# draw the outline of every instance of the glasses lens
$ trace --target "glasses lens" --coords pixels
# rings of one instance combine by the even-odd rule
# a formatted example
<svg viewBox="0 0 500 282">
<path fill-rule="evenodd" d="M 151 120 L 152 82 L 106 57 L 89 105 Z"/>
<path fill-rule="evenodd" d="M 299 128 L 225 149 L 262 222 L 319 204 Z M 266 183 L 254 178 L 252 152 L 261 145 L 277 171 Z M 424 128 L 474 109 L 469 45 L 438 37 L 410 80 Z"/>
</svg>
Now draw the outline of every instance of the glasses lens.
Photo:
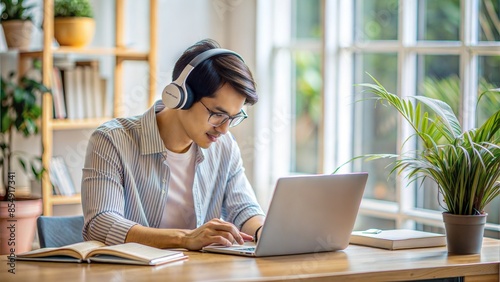
<svg viewBox="0 0 500 282">
<path fill-rule="evenodd" d="M 224 114 L 212 114 L 209 118 L 208 122 L 215 127 L 217 127 L 226 122 L 229 118 L 229 116 Z"/>
<path fill-rule="evenodd" d="M 244 116 L 239 116 L 234 118 L 230 121 L 229 127 L 234 127 L 240 124 L 246 117 Z"/>
</svg>

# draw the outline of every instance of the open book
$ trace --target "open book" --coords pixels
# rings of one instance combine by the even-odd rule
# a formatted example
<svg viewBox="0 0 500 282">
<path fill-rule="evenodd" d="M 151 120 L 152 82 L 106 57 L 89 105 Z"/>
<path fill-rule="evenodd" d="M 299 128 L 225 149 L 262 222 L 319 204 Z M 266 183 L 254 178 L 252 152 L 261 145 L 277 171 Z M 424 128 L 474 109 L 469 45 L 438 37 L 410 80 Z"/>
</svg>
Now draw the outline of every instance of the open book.
<svg viewBox="0 0 500 282">
<path fill-rule="evenodd" d="M 182 252 L 178 251 L 159 249 L 136 243 L 128 243 L 117 245 L 109 246 L 97 241 L 88 241 L 56 248 L 43 248 L 16 255 L 16 260 L 46 261 L 59 262 L 94 262 L 117 263 L 127 264 L 154 265 L 162 264 L 187 258 Z"/>
<path fill-rule="evenodd" d="M 446 237 L 442 234 L 406 229 L 398 229 L 394 230 L 379 230 L 375 233 L 370 230 L 366 231 L 353 231 L 350 238 L 350 244 L 355 244 L 387 249 L 391 250 L 415 248 L 432 247 L 442 246 L 446 245 Z"/>
</svg>

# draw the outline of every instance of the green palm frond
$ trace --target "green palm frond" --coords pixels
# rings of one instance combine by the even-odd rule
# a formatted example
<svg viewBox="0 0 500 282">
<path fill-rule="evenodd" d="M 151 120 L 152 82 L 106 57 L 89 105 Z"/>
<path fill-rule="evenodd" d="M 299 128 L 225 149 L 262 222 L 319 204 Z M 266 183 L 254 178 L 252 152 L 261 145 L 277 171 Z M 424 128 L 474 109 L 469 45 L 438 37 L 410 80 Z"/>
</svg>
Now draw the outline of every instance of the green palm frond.
<svg viewBox="0 0 500 282">
<path fill-rule="evenodd" d="M 423 96 L 402 98 L 387 91 L 376 79 L 372 77 L 376 84 L 359 84 L 373 94 L 379 103 L 390 106 L 397 110 L 412 127 L 416 134 L 423 142 L 423 148 L 415 151 L 403 152 L 398 155 L 378 154 L 373 154 L 356 157 L 351 160 L 362 158 L 369 160 L 398 157 L 390 173 L 401 173 L 406 170 L 410 183 L 418 179 L 432 179 L 438 186 L 439 191 L 443 196 L 447 211 L 454 214 L 472 215 L 482 213 L 487 204 L 500 195 L 500 133 L 500 109 L 495 112 L 478 128 L 463 131 L 455 114 L 448 104 L 440 100 Z M 500 91 L 495 89 L 491 92 L 496 92 Z M 446 96 L 447 92 L 441 95 Z"/>
<path fill-rule="evenodd" d="M 388 92 L 377 80 L 370 75 L 376 84 L 360 84 L 360 86 L 366 87 L 371 93 L 376 95 L 381 103 L 385 102 L 396 109 L 409 123 L 413 128 L 418 136 L 423 142 L 425 148 L 434 147 L 434 144 L 439 143 L 443 136 L 448 142 L 456 138 L 461 134 L 461 127 L 450 106 L 439 100 L 421 96 L 411 97 L 403 99 L 396 95 Z M 430 117 L 428 112 L 424 111 L 422 105 L 424 105 L 432 109 L 435 114 L 434 118 Z M 411 99 L 416 99 L 416 104 L 412 103 Z"/>
<path fill-rule="evenodd" d="M 443 136 L 449 141 L 456 139 L 462 133 L 462 129 L 451 107 L 447 104 L 439 100 L 422 96 L 415 96 L 414 98 L 423 103 L 428 107 L 432 109 L 437 116 L 438 120 L 444 124 L 444 126 L 438 128 L 443 130 Z"/>
<path fill-rule="evenodd" d="M 491 141 L 497 143 L 500 143 L 500 141 L 497 132 L 500 132 L 500 110 L 498 110 L 498 111 L 488 118 L 483 124 L 476 132 L 474 136 L 474 141 L 476 142 L 487 141 Z M 495 141 L 496 138 L 496 142 Z"/>
</svg>

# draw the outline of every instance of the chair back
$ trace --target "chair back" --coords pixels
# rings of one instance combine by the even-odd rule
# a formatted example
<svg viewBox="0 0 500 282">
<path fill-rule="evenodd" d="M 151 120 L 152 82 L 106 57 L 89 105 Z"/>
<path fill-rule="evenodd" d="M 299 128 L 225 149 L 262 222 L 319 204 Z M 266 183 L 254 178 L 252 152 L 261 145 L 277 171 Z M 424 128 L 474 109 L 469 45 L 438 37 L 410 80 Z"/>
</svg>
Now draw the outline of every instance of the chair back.
<svg viewBox="0 0 500 282">
<path fill-rule="evenodd" d="M 40 246 L 40 248 L 51 247 L 59 247 L 84 241 L 83 238 L 82 231 L 84 223 L 84 216 L 40 216 L 37 220 L 37 228 Z"/>
</svg>

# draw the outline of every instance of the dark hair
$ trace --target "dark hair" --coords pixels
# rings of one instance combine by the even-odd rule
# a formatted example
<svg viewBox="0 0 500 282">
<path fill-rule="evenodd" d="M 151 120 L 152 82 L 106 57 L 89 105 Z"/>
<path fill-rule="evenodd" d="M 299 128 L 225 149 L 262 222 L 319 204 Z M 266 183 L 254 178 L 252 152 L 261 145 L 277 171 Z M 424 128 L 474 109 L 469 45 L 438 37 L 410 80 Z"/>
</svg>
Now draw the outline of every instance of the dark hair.
<svg viewBox="0 0 500 282">
<path fill-rule="evenodd" d="M 229 54 L 221 54 L 212 57 L 204 61 L 194 68 L 189 75 L 186 82 L 186 87 L 189 87 L 190 91 L 194 96 L 193 103 L 197 102 L 204 97 L 212 97 L 218 89 L 220 89 L 225 83 L 229 83 L 236 91 L 246 96 L 245 104 L 254 105 L 258 100 L 255 84 L 251 72 L 246 64 L 239 57 Z M 173 72 L 172 79 L 175 80 L 192 59 L 203 52 L 211 49 L 220 48 L 220 45 L 215 41 L 211 39 L 204 39 L 189 47 L 176 62 Z"/>
</svg>

